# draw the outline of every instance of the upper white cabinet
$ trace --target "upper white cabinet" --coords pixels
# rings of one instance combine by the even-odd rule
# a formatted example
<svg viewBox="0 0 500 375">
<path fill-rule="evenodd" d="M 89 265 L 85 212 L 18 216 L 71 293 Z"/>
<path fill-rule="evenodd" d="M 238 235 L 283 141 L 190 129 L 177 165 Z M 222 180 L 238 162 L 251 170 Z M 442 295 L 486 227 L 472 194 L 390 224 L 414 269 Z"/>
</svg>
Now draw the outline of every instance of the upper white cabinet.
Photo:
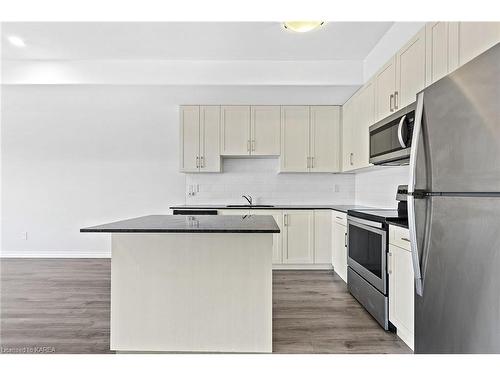
<svg viewBox="0 0 500 375">
<path fill-rule="evenodd" d="M 250 155 L 263 155 L 268 156 L 280 154 L 280 139 L 281 111 L 280 106 L 251 106 L 251 129 L 250 134 L 251 138 L 250 151 Z"/>
<path fill-rule="evenodd" d="M 458 57 L 459 65 L 463 65 L 472 59 L 488 49 L 500 41 L 500 22 L 459 22 L 458 29 Z"/>
<path fill-rule="evenodd" d="M 453 55 L 450 49 L 450 42 L 451 34 L 450 30 L 453 26 L 453 24 L 448 22 L 431 22 L 426 25 L 426 86 L 431 84 L 448 74 L 452 69 L 452 64 L 454 63 L 456 68 L 458 62 L 452 62 Z"/>
<path fill-rule="evenodd" d="M 309 172 L 309 106 L 283 106 L 281 109 L 281 145 L 280 172 Z"/>
<path fill-rule="evenodd" d="M 393 57 L 384 65 L 374 77 L 375 87 L 375 121 L 379 121 L 394 112 L 395 108 L 396 76 L 396 58 Z"/>
<path fill-rule="evenodd" d="M 231 155 L 233 156 L 250 154 L 251 145 L 250 132 L 250 106 L 221 106 L 221 155 Z"/>
<path fill-rule="evenodd" d="M 373 81 L 370 81 L 361 88 L 343 107 L 342 140 L 343 140 L 342 163 L 343 171 L 349 171 L 369 166 L 369 126 L 373 124 L 375 113 L 375 90 Z"/>
<path fill-rule="evenodd" d="M 311 172 L 336 172 L 340 171 L 340 149 L 341 145 L 340 132 L 340 107 L 334 106 L 310 106 L 310 158 L 309 167 Z"/>
<path fill-rule="evenodd" d="M 416 94 L 424 88 L 425 84 L 425 27 L 419 32 L 392 58 L 383 66 L 375 76 L 375 121 L 379 121 L 416 100 Z"/>
<path fill-rule="evenodd" d="M 180 106 L 180 170 L 184 172 L 220 172 L 219 130 L 220 118 L 220 106 Z"/>
<path fill-rule="evenodd" d="M 280 106 L 221 106 L 221 154 L 228 156 L 257 155 L 271 156 L 280 154 L 280 116 L 281 118 Z"/>
<path fill-rule="evenodd" d="M 312 264 L 314 261 L 314 215 L 312 210 L 284 210 L 283 245 L 283 263 L 288 264 Z"/>
<path fill-rule="evenodd" d="M 283 106 L 281 116 L 281 149 L 280 172 L 338 172 L 340 168 L 340 108 L 336 106 Z"/>
<path fill-rule="evenodd" d="M 425 62 L 426 56 L 425 27 L 419 32 L 396 54 L 396 90 L 394 94 L 394 110 L 396 111 L 416 101 L 416 94 L 425 88 Z"/>
</svg>

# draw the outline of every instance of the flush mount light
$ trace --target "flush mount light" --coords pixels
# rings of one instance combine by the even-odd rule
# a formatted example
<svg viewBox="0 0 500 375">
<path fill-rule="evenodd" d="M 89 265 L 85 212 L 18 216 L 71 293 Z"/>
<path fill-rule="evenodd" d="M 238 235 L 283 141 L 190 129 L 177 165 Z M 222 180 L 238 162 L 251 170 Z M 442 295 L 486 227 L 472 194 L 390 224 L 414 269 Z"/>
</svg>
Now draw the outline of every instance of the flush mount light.
<svg viewBox="0 0 500 375">
<path fill-rule="evenodd" d="M 326 22 L 324 21 L 286 21 L 288 22 L 283 22 L 283 26 L 285 29 L 293 31 L 302 33 L 310 31 L 315 29 L 321 26 Z"/>
<path fill-rule="evenodd" d="M 25 43 L 23 39 L 17 36 L 10 36 L 7 38 L 9 42 L 13 45 L 17 47 L 25 47 Z"/>
</svg>

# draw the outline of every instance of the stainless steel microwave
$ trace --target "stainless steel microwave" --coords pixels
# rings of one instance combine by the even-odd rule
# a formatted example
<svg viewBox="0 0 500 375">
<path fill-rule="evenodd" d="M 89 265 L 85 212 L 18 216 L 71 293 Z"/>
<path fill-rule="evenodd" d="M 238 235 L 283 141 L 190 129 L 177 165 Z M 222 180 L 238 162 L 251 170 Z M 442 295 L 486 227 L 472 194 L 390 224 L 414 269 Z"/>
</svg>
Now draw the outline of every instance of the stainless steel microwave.
<svg viewBox="0 0 500 375">
<path fill-rule="evenodd" d="M 373 125 L 369 129 L 369 162 L 376 165 L 401 165 L 408 164 L 410 155 L 412 135 L 415 116 L 415 111 L 416 105 L 413 103 Z"/>
</svg>

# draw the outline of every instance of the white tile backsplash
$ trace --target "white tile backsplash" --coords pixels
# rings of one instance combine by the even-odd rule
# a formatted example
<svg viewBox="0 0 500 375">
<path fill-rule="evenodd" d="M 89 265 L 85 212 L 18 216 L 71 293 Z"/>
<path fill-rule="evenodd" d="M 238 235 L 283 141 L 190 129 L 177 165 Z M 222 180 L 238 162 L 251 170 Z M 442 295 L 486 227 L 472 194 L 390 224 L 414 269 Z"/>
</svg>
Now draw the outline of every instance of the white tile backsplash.
<svg viewBox="0 0 500 375">
<path fill-rule="evenodd" d="M 235 158 L 233 159 L 223 159 L 223 173 L 191 174 L 186 174 L 186 204 L 237 204 L 244 203 L 243 194 L 249 194 L 254 198 L 254 203 L 263 204 L 353 204 L 355 197 L 355 176 L 351 174 L 321 174 L 295 173 L 278 174 L 279 158 Z M 200 190 L 193 196 L 188 195 L 191 184 L 195 190 L 198 185 Z"/>
<path fill-rule="evenodd" d="M 397 208 L 396 196 L 397 186 L 403 184 L 407 184 L 409 176 L 409 166 L 395 166 L 393 167 L 374 167 L 370 170 L 357 173 L 355 179 L 355 204 L 384 208 Z"/>
</svg>

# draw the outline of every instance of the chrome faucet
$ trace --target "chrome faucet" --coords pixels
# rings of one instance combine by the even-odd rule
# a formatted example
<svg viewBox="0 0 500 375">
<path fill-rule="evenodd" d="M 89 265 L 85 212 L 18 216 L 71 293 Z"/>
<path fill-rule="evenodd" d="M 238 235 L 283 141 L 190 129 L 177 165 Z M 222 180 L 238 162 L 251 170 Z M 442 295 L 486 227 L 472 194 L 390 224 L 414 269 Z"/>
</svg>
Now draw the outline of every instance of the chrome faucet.
<svg viewBox="0 0 500 375">
<path fill-rule="evenodd" d="M 252 198 L 249 194 L 248 196 L 246 195 L 242 195 L 242 197 L 246 199 L 250 206 L 252 205 Z"/>
</svg>

